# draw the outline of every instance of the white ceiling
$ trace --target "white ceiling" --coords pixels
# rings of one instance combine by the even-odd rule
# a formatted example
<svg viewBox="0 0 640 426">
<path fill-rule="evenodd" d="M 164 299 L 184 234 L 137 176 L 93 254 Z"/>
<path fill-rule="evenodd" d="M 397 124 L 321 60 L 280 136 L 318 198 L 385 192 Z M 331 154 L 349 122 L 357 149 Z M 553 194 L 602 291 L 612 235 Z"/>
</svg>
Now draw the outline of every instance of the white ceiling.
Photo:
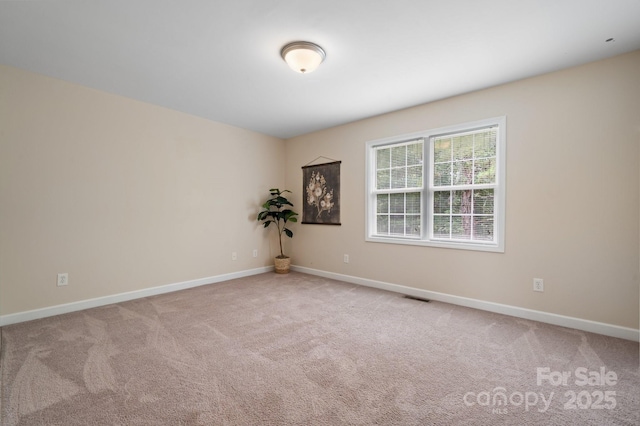
<svg viewBox="0 0 640 426">
<path fill-rule="evenodd" d="M 0 1 L 0 63 L 9 65 L 262 133 L 287 138 L 379 114 L 640 49 L 640 0 L 230 0 L 124 0 L 32 1 Z M 324 47 L 328 57 L 313 74 L 296 74 L 288 68 L 279 55 L 282 46 L 294 40 L 312 41 Z"/>
</svg>

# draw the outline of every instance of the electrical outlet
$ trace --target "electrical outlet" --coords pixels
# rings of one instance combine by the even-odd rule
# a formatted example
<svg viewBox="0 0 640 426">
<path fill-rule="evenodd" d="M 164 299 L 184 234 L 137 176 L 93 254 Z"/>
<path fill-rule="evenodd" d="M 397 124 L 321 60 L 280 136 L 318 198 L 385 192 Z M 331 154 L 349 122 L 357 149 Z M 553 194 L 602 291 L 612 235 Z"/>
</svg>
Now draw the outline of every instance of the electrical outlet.
<svg viewBox="0 0 640 426">
<path fill-rule="evenodd" d="M 236 261 L 237 259 L 237 252 L 232 252 L 231 257 L 232 261 Z"/>
<path fill-rule="evenodd" d="M 534 278 L 533 281 L 533 291 L 539 292 L 543 292 L 544 290 L 544 283 L 543 279 L 539 278 Z"/>
<path fill-rule="evenodd" d="M 343 259 L 344 263 L 349 263 L 349 256 L 348 254 L 344 254 L 344 258 Z"/>
<path fill-rule="evenodd" d="M 64 286 L 68 285 L 68 273 L 61 273 L 57 274 L 57 286 Z"/>
<path fill-rule="evenodd" d="M 253 257 L 256 258 L 258 257 L 258 251 L 259 250 L 255 249 L 253 251 Z"/>
</svg>

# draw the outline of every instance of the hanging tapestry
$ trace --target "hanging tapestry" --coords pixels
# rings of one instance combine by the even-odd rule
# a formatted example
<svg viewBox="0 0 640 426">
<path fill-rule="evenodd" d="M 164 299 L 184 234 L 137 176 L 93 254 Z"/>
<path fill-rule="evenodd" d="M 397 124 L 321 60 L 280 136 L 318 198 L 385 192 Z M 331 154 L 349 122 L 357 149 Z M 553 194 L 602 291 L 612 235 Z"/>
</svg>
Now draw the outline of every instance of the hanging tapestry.
<svg viewBox="0 0 640 426">
<path fill-rule="evenodd" d="M 340 161 L 316 165 L 310 165 L 302 167 L 303 173 L 303 190 L 304 202 L 302 224 L 315 224 L 340 225 Z"/>
</svg>

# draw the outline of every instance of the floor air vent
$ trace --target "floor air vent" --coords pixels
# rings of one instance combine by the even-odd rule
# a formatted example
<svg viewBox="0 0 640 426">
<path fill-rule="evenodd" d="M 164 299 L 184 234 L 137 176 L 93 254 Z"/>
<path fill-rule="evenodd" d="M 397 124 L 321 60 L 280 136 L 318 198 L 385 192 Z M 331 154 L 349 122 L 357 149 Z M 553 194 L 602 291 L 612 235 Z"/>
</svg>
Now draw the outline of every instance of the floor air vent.
<svg viewBox="0 0 640 426">
<path fill-rule="evenodd" d="M 420 301 L 429 303 L 431 301 L 428 299 L 418 297 L 409 295 L 404 295 L 404 298 Z"/>
</svg>

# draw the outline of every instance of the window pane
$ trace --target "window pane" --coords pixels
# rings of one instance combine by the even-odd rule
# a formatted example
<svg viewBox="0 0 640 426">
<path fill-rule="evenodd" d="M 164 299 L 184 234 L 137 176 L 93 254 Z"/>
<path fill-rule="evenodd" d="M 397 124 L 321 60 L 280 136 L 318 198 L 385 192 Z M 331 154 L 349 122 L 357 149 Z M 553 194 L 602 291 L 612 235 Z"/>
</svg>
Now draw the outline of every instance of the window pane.
<svg viewBox="0 0 640 426">
<path fill-rule="evenodd" d="M 435 164 L 434 169 L 434 186 L 440 186 L 451 185 L 451 163 L 443 163 L 441 164 Z"/>
<path fill-rule="evenodd" d="M 405 231 L 406 235 L 411 236 L 420 236 L 421 232 L 420 231 L 420 215 L 406 215 L 406 224 Z"/>
<path fill-rule="evenodd" d="M 451 227 L 452 229 L 452 233 L 451 237 L 454 239 L 471 239 L 471 216 L 452 216 L 452 223 Z"/>
<path fill-rule="evenodd" d="M 404 235 L 404 216 L 402 215 L 391 215 L 390 218 L 390 233 L 393 234 Z"/>
<path fill-rule="evenodd" d="M 474 183 L 477 184 L 491 183 L 495 183 L 495 158 L 488 158 L 486 159 L 480 159 L 475 161 L 474 168 Z"/>
<path fill-rule="evenodd" d="M 377 170 L 376 183 L 376 189 L 389 189 L 390 187 L 390 171 L 388 170 L 379 170 L 378 172 Z"/>
<path fill-rule="evenodd" d="M 494 189 L 486 189 L 484 190 L 475 190 L 473 197 L 473 214 L 494 214 Z"/>
<path fill-rule="evenodd" d="M 462 160 L 469 159 L 473 158 L 473 134 L 468 135 L 459 136 L 452 138 L 453 144 L 453 160 Z"/>
<path fill-rule="evenodd" d="M 378 215 L 377 218 L 377 234 L 381 234 L 384 235 L 389 233 L 389 216 L 387 215 Z"/>
<path fill-rule="evenodd" d="M 433 225 L 433 233 L 435 238 L 450 238 L 450 216 L 434 216 Z"/>
<path fill-rule="evenodd" d="M 383 149 L 378 149 L 376 152 L 376 167 L 377 169 L 381 169 L 390 168 L 390 156 L 391 152 L 390 148 L 387 148 Z"/>
<path fill-rule="evenodd" d="M 422 180 L 423 182 L 422 173 L 422 166 L 407 167 L 407 188 L 418 188 L 422 187 Z"/>
<path fill-rule="evenodd" d="M 406 152 L 407 148 L 404 144 L 403 146 L 391 147 L 391 167 L 399 167 L 406 166 Z"/>
<path fill-rule="evenodd" d="M 475 158 L 496 157 L 496 152 L 497 128 L 491 128 L 493 129 L 488 129 L 479 133 L 475 134 L 475 142 L 474 146 L 475 152 Z"/>
<path fill-rule="evenodd" d="M 451 161 L 451 138 L 442 139 L 438 138 L 434 140 L 434 163 L 449 162 Z"/>
<path fill-rule="evenodd" d="M 491 241 L 493 240 L 493 216 L 474 216 L 473 235 L 474 239 L 478 240 Z"/>
<path fill-rule="evenodd" d="M 413 193 L 406 193 L 406 213 L 420 214 L 421 210 L 421 198 L 420 193 L 417 192 Z"/>
<path fill-rule="evenodd" d="M 462 196 L 463 191 L 451 191 L 451 213 L 452 213 L 461 214 Z"/>
<path fill-rule="evenodd" d="M 422 150 L 423 144 L 421 143 L 416 143 L 407 146 L 407 165 L 422 165 L 422 156 L 423 148 Z"/>
<path fill-rule="evenodd" d="M 377 213 L 388 213 L 389 211 L 389 195 L 387 194 L 380 194 L 376 196 L 377 204 Z"/>
<path fill-rule="evenodd" d="M 404 194 L 400 193 L 401 194 L 390 194 L 390 212 L 393 213 L 404 213 L 405 211 L 404 198 Z"/>
<path fill-rule="evenodd" d="M 399 169 L 392 169 L 391 178 L 391 188 L 406 188 L 406 170 L 405 168 L 401 168 Z"/>
<path fill-rule="evenodd" d="M 450 204 L 451 198 L 451 191 L 435 191 L 434 194 L 434 204 L 433 209 L 435 214 L 447 213 L 451 213 L 451 208 Z"/>
<path fill-rule="evenodd" d="M 473 171 L 473 161 L 462 161 L 453 163 L 453 185 L 467 185 L 472 183 Z"/>
<path fill-rule="evenodd" d="M 470 214 L 472 209 L 472 190 L 465 190 L 463 191 L 452 191 L 452 213 L 457 214 Z"/>
</svg>

